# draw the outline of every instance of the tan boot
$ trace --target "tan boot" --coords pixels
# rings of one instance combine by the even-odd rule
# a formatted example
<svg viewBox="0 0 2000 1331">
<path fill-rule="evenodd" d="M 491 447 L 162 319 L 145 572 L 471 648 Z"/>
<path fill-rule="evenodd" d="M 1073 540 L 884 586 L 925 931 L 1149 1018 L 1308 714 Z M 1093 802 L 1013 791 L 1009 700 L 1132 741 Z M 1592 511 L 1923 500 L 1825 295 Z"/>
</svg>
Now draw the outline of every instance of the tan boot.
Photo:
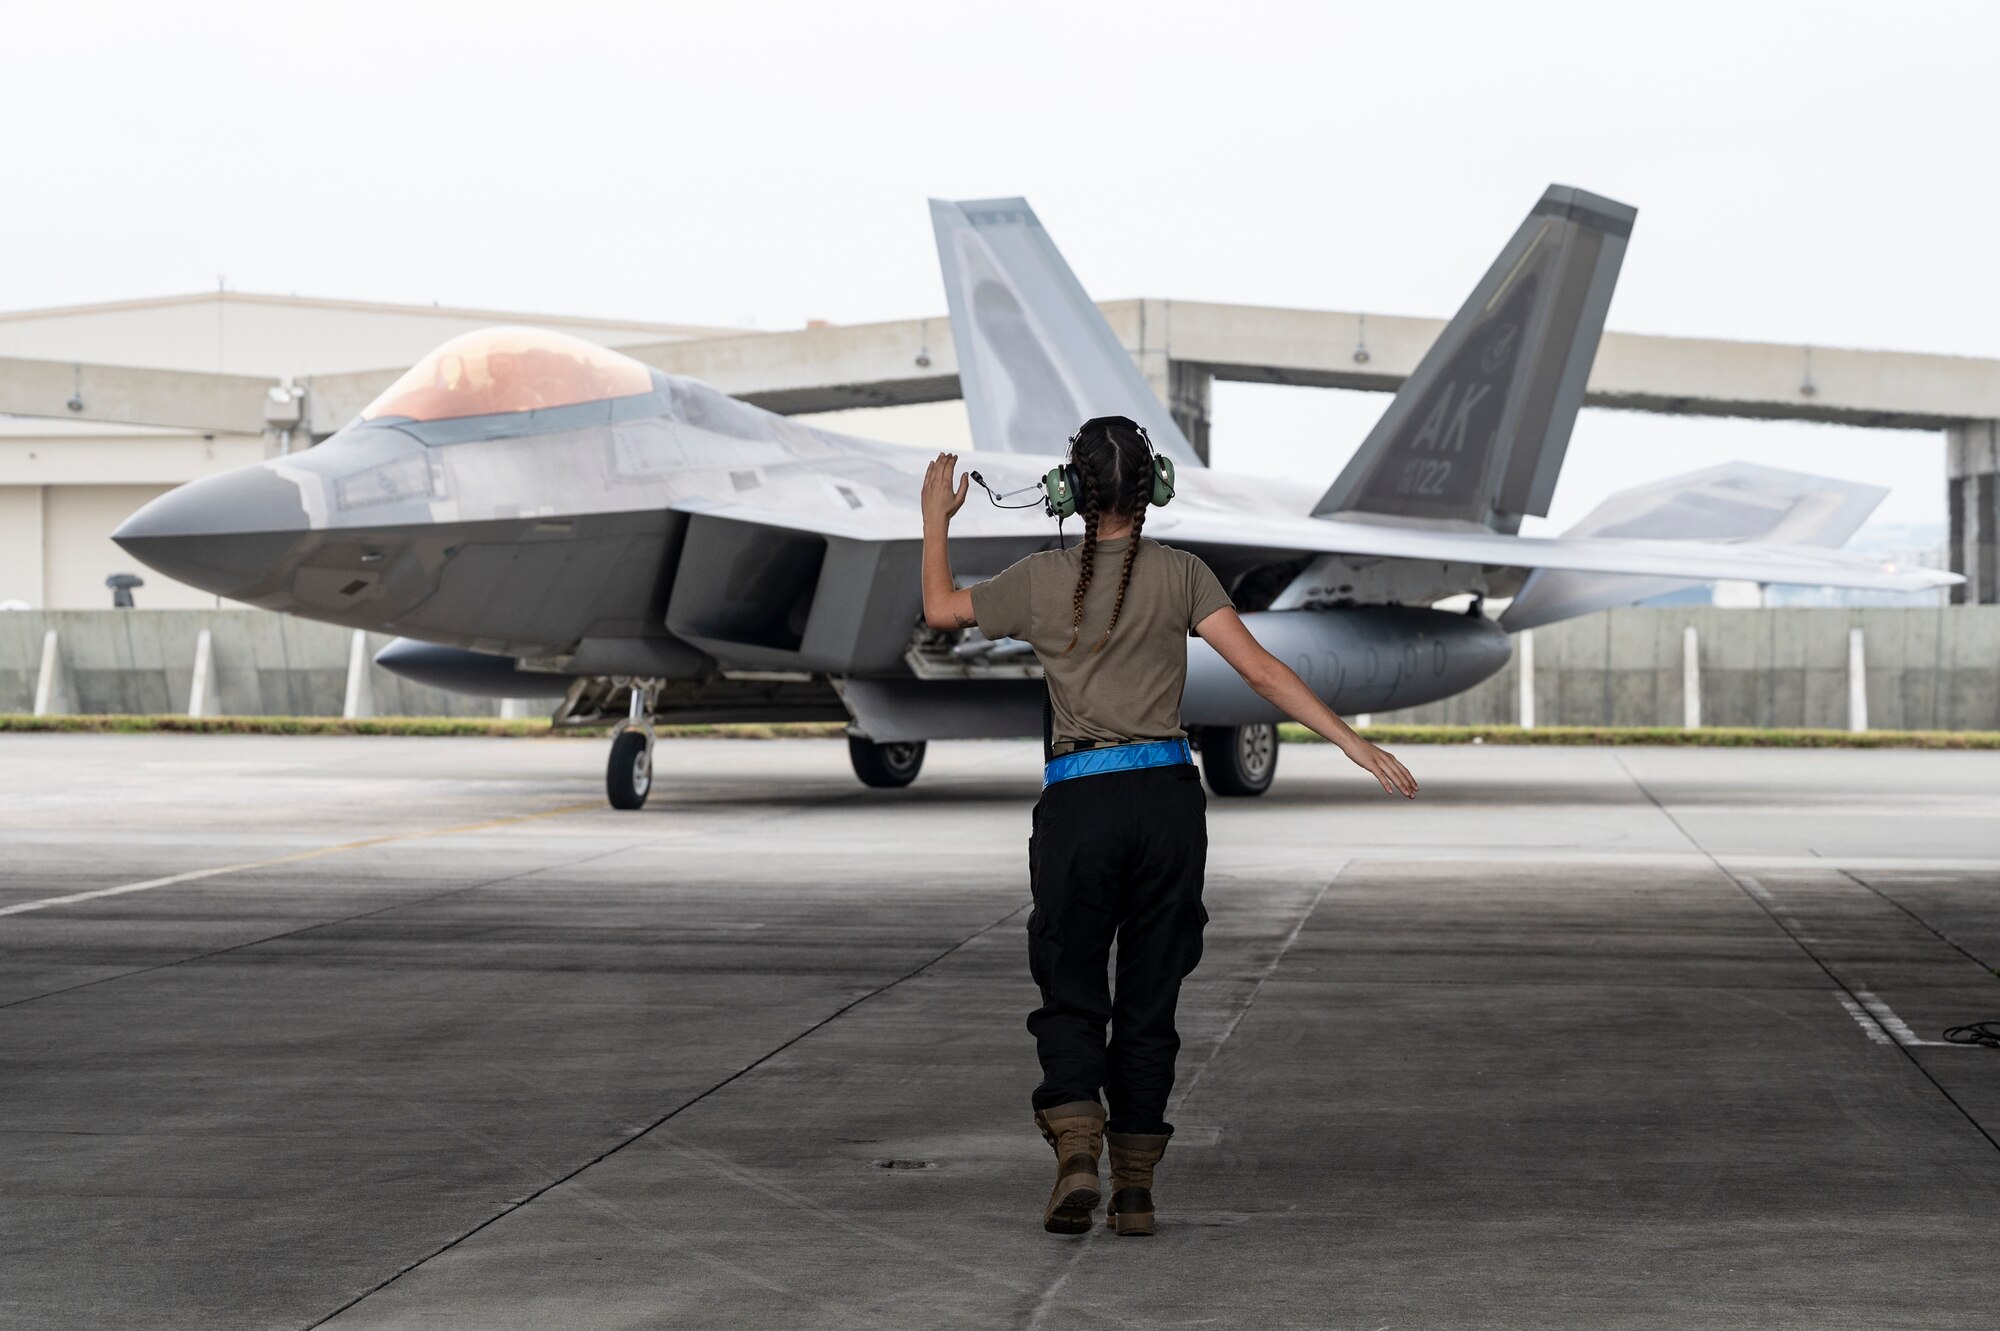
<svg viewBox="0 0 2000 1331">
<path fill-rule="evenodd" d="M 1154 1168 L 1162 1157 L 1169 1141 L 1169 1134 L 1110 1133 L 1107 1137 L 1112 1171 L 1111 1199 L 1107 1207 L 1107 1222 L 1120 1236 L 1154 1234 L 1154 1205 L 1151 1193 Z"/>
<path fill-rule="evenodd" d="M 1044 1212 L 1044 1227 L 1049 1233 L 1087 1233 L 1093 1224 L 1091 1214 L 1101 1199 L 1097 1165 L 1102 1148 L 1105 1111 L 1096 1101 L 1076 1101 L 1036 1112 L 1036 1123 L 1054 1150 L 1058 1161 L 1058 1177 Z"/>
</svg>

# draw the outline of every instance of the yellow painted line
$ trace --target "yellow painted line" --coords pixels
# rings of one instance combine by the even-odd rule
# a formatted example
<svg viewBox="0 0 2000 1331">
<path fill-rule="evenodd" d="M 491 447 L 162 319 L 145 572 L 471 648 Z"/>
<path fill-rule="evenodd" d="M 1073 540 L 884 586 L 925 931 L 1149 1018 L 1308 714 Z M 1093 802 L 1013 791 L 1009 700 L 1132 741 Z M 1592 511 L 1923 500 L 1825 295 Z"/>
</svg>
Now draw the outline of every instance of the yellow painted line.
<svg viewBox="0 0 2000 1331">
<path fill-rule="evenodd" d="M 433 830 L 410 832 L 347 842 L 262 860 L 191 871 L 149 880 L 25 902 L 0 907 L 0 916 L 23 913 L 268 867 L 299 862 L 378 845 L 474 832 L 606 807 L 599 801 L 562 806 L 554 809 Z"/>
</svg>

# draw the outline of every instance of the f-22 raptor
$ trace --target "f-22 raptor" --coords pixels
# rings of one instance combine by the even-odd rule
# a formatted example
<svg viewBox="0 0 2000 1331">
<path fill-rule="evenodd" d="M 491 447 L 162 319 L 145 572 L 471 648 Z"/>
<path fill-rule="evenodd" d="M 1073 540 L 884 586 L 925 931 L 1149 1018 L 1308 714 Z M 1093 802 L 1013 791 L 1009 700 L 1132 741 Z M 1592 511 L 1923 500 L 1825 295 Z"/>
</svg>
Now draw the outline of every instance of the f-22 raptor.
<svg viewBox="0 0 2000 1331">
<path fill-rule="evenodd" d="M 454 337 L 414 366 L 348 425 L 315 448 L 189 483 L 147 504 L 114 533 L 119 545 L 161 573 L 225 597 L 308 618 L 400 635 L 376 657 L 386 669 L 448 688 L 500 697 L 554 697 L 556 725 L 612 724 L 607 793 L 618 808 L 642 806 L 653 782 L 654 725 L 675 722 L 828 720 L 847 723 L 853 769 L 870 786 L 904 786 L 918 775 L 928 739 L 1038 734 L 1045 692 L 1027 644 L 926 628 L 921 615 L 919 485 L 928 454 L 808 426 L 564 334 L 507 326 Z M 953 553 L 964 582 L 978 581 L 1060 536 L 1030 497 L 1080 421 L 1108 413 L 1134 417 L 1180 468 L 1177 500 L 1148 521 L 1147 536 L 1198 553 L 1221 578 L 1253 632 L 1338 712 L 1377 712 L 1445 698 L 1490 677 L 1510 658 L 1512 631 L 1716 578 L 1916 591 L 1956 580 L 1933 570 L 1899 571 L 1835 552 L 1885 492 L 1772 469 L 1727 466 L 1617 496 L 1562 538 L 1520 537 L 1522 517 L 1547 513 L 1636 212 L 1607 198 L 1557 185 L 1540 199 L 1326 492 L 1206 468 L 1021 198 L 931 204 L 974 449 L 963 458 L 1009 506 L 968 504 L 954 528 Z M 1212 789 L 1227 796 L 1261 794 L 1275 774 L 1278 717 L 1202 641 L 1192 640 L 1183 711 Z M 1470 593 L 1469 610 L 1434 608 Z M 1497 621 L 1480 606 L 1510 598 Z"/>
</svg>

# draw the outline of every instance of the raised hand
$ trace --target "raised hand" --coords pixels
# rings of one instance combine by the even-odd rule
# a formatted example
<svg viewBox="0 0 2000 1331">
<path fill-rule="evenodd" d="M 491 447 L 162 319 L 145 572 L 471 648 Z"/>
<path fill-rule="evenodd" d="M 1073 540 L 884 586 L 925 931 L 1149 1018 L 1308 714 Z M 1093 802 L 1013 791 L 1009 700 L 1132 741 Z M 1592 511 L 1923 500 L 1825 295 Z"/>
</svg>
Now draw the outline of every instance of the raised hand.
<svg viewBox="0 0 2000 1331">
<path fill-rule="evenodd" d="M 921 499 L 922 516 L 926 525 L 947 523 L 962 507 L 969 492 L 969 478 L 958 478 L 955 491 L 953 485 L 958 457 L 955 453 L 943 452 L 928 465 L 922 484 Z"/>
</svg>

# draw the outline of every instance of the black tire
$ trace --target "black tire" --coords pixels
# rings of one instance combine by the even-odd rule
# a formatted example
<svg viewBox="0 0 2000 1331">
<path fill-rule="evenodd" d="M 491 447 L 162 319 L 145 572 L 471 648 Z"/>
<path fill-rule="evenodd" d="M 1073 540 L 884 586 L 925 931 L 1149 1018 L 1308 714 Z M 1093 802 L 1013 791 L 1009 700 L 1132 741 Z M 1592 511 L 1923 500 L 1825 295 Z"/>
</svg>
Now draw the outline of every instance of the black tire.
<svg viewBox="0 0 2000 1331">
<path fill-rule="evenodd" d="M 848 739 L 851 763 L 856 774 L 865 785 L 877 788 L 899 788 L 909 785 L 917 776 L 922 766 L 926 750 L 926 742 L 876 743 L 863 737 L 850 735 Z"/>
<path fill-rule="evenodd" d="M 1199 737 L 1202 768 L 1209 787 L 1219 797 L 1244 797 L 1261 795 L 1269 789 L 1275 776 L 1279 743 L 1277 727 L 1269 722 L 1243 726 L 1202 728 Z"/>
<path fill-rule="evenodd" d="M 607 766 L 607 796 L 612 807 L 621 810 L 636 810 L 643 807 L 650 793 L 652 783 L 650 746 L 646 734 L 636 730 L 626 730 L 614 737 Z"/>
</svg>

